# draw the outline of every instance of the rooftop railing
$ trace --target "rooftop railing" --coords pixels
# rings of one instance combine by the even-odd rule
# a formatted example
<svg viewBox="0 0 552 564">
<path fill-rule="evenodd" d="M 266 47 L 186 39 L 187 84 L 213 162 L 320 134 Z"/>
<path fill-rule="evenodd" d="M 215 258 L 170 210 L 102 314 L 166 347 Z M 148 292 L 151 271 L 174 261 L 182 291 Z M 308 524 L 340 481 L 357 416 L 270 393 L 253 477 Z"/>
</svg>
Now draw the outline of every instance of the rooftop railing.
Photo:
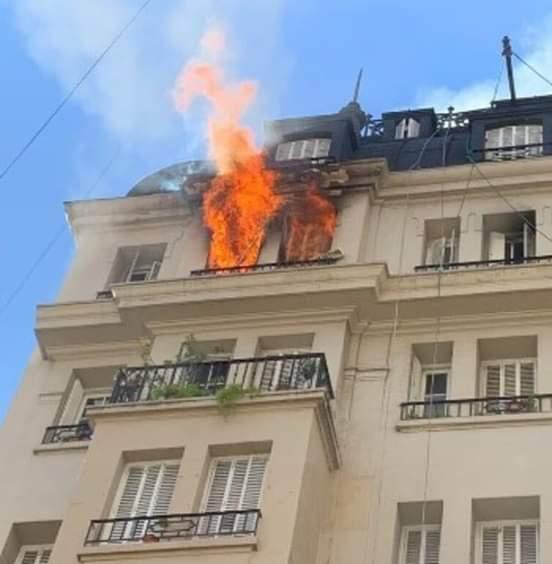
<svg viewBox="0 0 552 564">
<path fill-rule="evenodd" d="M 89 526 L 85 541 L 85 545 L 116 544 L 134 542 L 156 542 L 178 540 L 187 540 L 196 537 L 209 537 L 234 535 L 239 536 L 256 534 L 261 515 L 260 509 L 250 509 L 248 510 L 212 512 L 147 516 L 93 520 Z"/>
<path fill-rule="evenodd" d="M 325 356 L 321 353 L 306 353 L 238 359 L 221 360 L 123 368 L 117 374 L 110 402 L 114 404 L 186 397 L 213 396 L 221 389 L 232 385 L 257 393 L 264 393 L 280 391 L 324 389 L 330 397 L 334 398 Z"/>
<path fill-rule="evenodd" d="M 408 420 L 442 418 L 487 416 L 492 415 L 498 416 L 509 414 L 552 412 L 552 394 L 537 394 L 533 395 L 524 395 L 459 399 L 405 402 L 400 404 L 400 420 Z"/>
<path fill-rule="evenodd" d="M 279 270 L 287 269 L 302 268 L 314 266 L 335 264 L 342 256 L 335 257 L 322 257 L 314 260 L 302 261 L 281 262 L 263 263 L 252 265 L 231 267 L 219 268 L 213 268 L 194 270 L 190 272 L 191 276 L 205 276 L 225 274 L 232 274 L 250 272 L 255 272 Z"/>
<path fill-rule="evenodd" d="M 495 266 L 507 266 L 544 263 L 552 262 L 552 255 L 540 255 L 538 256 L 532 256 L 516 259 L 488 260 L 458 262 L 454 262 L 443 264 L 438 264 L 420 265 L 415 267 L 415 272 L 444 271 L 479 268 L 487 268 Z"/>
</svg>

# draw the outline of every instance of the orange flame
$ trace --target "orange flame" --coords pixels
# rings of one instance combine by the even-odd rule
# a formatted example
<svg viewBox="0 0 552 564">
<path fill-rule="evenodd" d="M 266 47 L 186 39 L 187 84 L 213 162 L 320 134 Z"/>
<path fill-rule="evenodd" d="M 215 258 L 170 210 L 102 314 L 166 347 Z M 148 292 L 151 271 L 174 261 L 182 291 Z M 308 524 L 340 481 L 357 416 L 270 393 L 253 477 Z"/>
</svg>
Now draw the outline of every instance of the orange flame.
<svg viewBox="0 0 552 564">
<path fill-rule="evenodd" d="M 335 229 L 337 212 L 333 203 L 312 183 L 301 199 L 291 204 L 290 209 L 286 217 L 286 239 L 284 260 L 288 262 L 313 260 L 317 258 L 330 250 Z"/>
<path fill-rule="evenodd" d="M 226 84 L 221 70 L 208 62 L 192 61 L 184 69 L 177 81 L 175 96 L 177 108 L 185 111 L 196 97 L 205 97 L 213 108 L 208 120 L 208 139 L 210 156 L 216 163 L 219 173 L 213 180 L 203 199 L 203 219 L 211 234 L 208 262 L 209 268 L 219 268 L 251 265 L 256 263 L 268 224 L 282 204 L 282 198 L 275 193 L 276 173 L 265 168 L 264 158 L 255 145 L 253 132 L 239 122 L 255 97 L 257 87 L 251 80 L 235 84 Z M 204 36 L 202 46 L 212 54 L 224 48 L 224 38 L 220 33 L 211 31 Z"/>
</svg>

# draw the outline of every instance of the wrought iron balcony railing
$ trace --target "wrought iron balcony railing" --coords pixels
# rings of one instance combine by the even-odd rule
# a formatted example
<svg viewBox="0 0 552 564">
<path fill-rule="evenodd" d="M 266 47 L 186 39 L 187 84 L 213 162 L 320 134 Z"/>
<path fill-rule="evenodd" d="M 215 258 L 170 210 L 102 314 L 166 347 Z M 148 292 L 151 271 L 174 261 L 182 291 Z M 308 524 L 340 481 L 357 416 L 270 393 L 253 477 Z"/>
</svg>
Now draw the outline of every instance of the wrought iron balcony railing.
<svg viewBox="0 0 552 564">
<path fill-rule="evenodd" d="M 440 264 L 419 265 L 415 267 L 415 272 L 446 271 L 466 269 L 487 268 L 495 266 L 507 266 L 533 264 L 545 263 L 552 262 L 552 255 L 541 255 L 537 256 L 530 256 L 518 259 L 488 260 L 475 261 L 455 262 L 440 265 Z"/>
<path fill-rule="evenodd" d="M 325 356 L 321 353 L 308 353 L 237 359 L 221 360 L 123 368 L 118 372 L 110 401 L 113 404 L 153 400 L 214 395 L 221 389 L 231 385 L 261 393 L 290 390 L 325 389 L 330 398 L 334 398 Z"/>
<path fill-rule="evenodd" d="M 527 395 L 474 398 L 426 401 L 403 402 L 400 406 L 400 420 L 406 420 L 457 417 L 470 417 L 496 415 L 497 416 L 509 414 L 552 412 L 552 394 L 536 394 L 531 396 Z"/>
<path fill-rule="evenodd" d="M 210 537 L 226 535 L 234 535 L 239 536 L 256 534 L 262 511 L 256 509 L 248 510 L 163 515 L 159 516 L 141 516 L 126 518 L 117 518 L 91 521 L 85 540 L 85 545 L 112 544 L 135 542 L 155 542 L 177 540 L 187 540 L 196 537 Z"/>
<path fill-rule="evenodd" d="M 77 424 L 69 425 L 50 426 L 46 428 L 42 441 L 43 444 L 65 443 L 70 442 L 90 440 L 92 437 L 93 431 L 88 422 L 84 421 Z"/>
<path fill-rule="evenodd" d="M 323 257 L 313 260 L 303 261 L 283 262 L 263 263 L 252 265 L 220 268 L 204 269 L 190 271 L 191 276 L 204 276 L 226 274 L 280 270 L 285 269 L 302 268 L 311 266 L 330 265 L 336 263 L 342 256 L 331 256 L 329 257 Z"/>
</svg>

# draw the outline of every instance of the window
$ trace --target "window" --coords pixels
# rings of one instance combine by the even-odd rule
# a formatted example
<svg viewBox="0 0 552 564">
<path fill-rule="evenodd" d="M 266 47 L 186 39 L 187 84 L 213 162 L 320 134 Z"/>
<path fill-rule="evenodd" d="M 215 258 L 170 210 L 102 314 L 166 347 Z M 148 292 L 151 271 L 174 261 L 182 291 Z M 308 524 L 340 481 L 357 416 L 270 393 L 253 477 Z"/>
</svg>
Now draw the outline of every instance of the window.
<svg viewBox="0 0 552 564">
<path fill-rule="evenodd" d="M 486 522 L 478 523 L 478 535 L 477 564 L 538 564 L 539 560 L 538 553 L 538 522 L 534 520 L 514 521 Z"/>
<path fill-rule="evenodd" d="M 82 423 L 87 421 L 86 413 L 88 409 L 93 407 L 106 405 L 109 402 L 111 395 L 108 391 L 103 393 L 99 392 L 97 393 L 89 393 L 85 394 L 80 407 L 77 414 L 76 422 L 77 424 Z"/>
<path fill-rule="evenodd" d="M 401 552 L 400 564 L 439 564 L 440 536 L 440 525 L 427 525 L 425 526 L 403 527 L 402 531 Z"/>
<path fill-rule="evenodd" d="M 491 361 L 483 363 L 483 369 L 484 395 L 487 397 L 503 397 L 525 395 L 529 396 L 535 393 L 535 384 L 536 362 L 534 359 Z"/>
<path fill-rule="evenodd" d="M 138 516 L 144 516 L 167 515 L 169 509 L 179 469 L 179 463 L 175 461 L 134 464 L 128 465 L 124 472 L 112 510 L 112 518 L 130 518 Z M 145 521 L 115 522 L 113 529 L 109 534 L 110 538 L 121 538 L 125 540 L 140 540 L 145 532 Z"/>
<path fill-rule="evenodd" d="M 278 146 L 276 152 L 276 161 L 283 161 L 299 159 L 304 159 L 328 157 L 331 143 L 331 138 L 311 138 L 281 143 Z"/>
<path fill-rule="evenodd" d="M 127 247 L 119 249 L 114 268 L 110 279 L 110 283 L 132 282 L 142 282 L 156 279 L 159 273 L 166 245 L 149 245 L 141 247 Z"/>
<path fill-rule="evenodd" d="M 423 374 L 424 388 L 424 394 L 423 401 L 427 404 L 424 408 L 424 417 L 435 417 L 444 416 L 446 412 L 446 405 L 442 403 L 436 403 L 447 399 L 447 388 L 449 372 L 448 369 L 425 370 Z"/>
<path fill-rule="evenodd" d="M 458 255 L 460 231 L 460 220 L 457 216 L 456 218 L 432 219 L 425 222 L 425 265 L 439 265 L 444 266 L 458 262 Z"/>
<path fill-rule="evenodd" d="M 507 263 L 523 263 L 527 257 L 535 256 L 535 213 L 532 211 L 520 213 L 488 215 L 484 217 L 485 244 L 488 260 L 493 261 L 503 261 Z"/>
<path fill-rule="evenodd" d="M 415 119 L 410 117 L 406 117 L 397 123 L 395 130 L 395 139 L 402 139 L 415 137 L 419 137 L 420 127 L 420 123 Z"/>
<path fill-rule="evenodd" d="M 212 462 L 202 508 L 202 512 L 240 511 L 238 510 L 258 509 L 260 505 L 265 472 L 268 460 L 268 455 L 251 455 L 249 456 L 227 457 L 215 458 Z M 230 514 L 222 515 L 217 519 L 209 519 L 201 524 L 203 534 L 226 534 L 236 531 L 254 531 L 257 516 L 253 514 Z"/>
<path fill-rule="evenodd" d="M 28 545 L 21 548 L 15 564 L 48 564 L 52 548 L 51 545 L 40 546 L 36 545 Z"/>
<path fill-rule="evenodd" d="M 538 156 L 542 154 L 543 132 L 542 125 L 512 125 L 503 127 L 490 129 L 486 131 L 485 148 L 486 159 L 491 160 L 508 160 L 533 156 Z M 538 145 L 528 147 L 526 145 Z"/>
</svg>

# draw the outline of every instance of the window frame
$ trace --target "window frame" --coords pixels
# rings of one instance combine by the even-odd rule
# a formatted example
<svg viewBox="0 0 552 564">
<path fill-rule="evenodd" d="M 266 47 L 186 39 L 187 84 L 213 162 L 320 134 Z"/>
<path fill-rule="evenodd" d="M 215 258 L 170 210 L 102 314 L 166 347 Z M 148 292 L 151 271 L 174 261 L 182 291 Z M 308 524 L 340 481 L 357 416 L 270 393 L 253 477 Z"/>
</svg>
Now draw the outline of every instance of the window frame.
<svg viewBox="0 0 552 564">
<path fill-rule="evenodd" d="M 544 130 L 542 121 L 539 123 L 514 123 L 496 126 L 492 126 L 485 129 L 484 140 L 484 152 L 485 160 L 494 161 L 512 160 L 534 156 L 539 156 L 543 154 Z M 530 138 L 529 127 L 535 127 L 540 128 L 540 146 L 537 142 L 533 147 L 528 147 Z M 524 142 L 520 145 L 515 144 L 515 140 L 518 128 L 524 129 Z M 512 144 L 504 144 L 504 131 L 509 128 L 512 128 Z M 489 140 L 489 134 L 492 132 L 498 132 L 497 137 L 497 146 L 488 146 Z M 507 147 L 516 147 L 512 149 L 504 149 Z"/>
<path fill-rule="evenodd" d="M 538 564 L 540 564 L 540 519 L 503 519 L 505 520 L 487 521 L 480 521 L 476 522 L 475 549 L 475 560 L 476 564 L 482 564 L 483 533 L 483 529 L 495 527 L 500 529 L 506 526 L 516 526 L 516 543 L 519 536 L 519 530 L 521 526 L 528 525 L 536 525 L 536 560 Z M 501 544 L 499 539 L 498 544 L 498 554 L 500 557 L 501 549 Z M 520 559 L 513 564 L 521 564 L 521 559 Z M 519 549 L 516 545 L 516 555 L 518 555 Z M 498 564 L 504 564 L 502 559 L 502 562 L 499 558 Z"/>
<path fill-rule="evenodd" d="M 537 357 L 521 357 L 519 358 L 514 358 L 487 360 L 480 362 L 480 397 L 486 397 L 487 379 L 487 374 L 486 367 L 493 365 L 500 365 L 500 393 L 499 397 L 504 396 L 504 367 L 508 364 L 516 364 L 516 396 L 521 395 L 521 364 L 532 362 L 534 366 L 534 392 L 536 395 L 538 388 L 538 366 Z"/>
<path fill-rule="evenodd" d="M 330 153 L 332 141 L 332 136 L 327 136 L 325 137 L 310 137 L 283 141 L 277 145 L 274 157 L 276 162 L 284 162 L 289 161 L 322 158 L 328 157 Z M 311 156 L 305 156 L 307 146 L 309 142 L 314 142 L 314 145 Z M 320 152 L 321 144 L 328 142 L 327 150 Z M 298 145 L 300 147 L 298 152 L 297 149 Z M 297 151 L 298 155 L 294 156 Z"/>
<path fill-rule="evenodd" d="M 441 534 L 442 524 L 428 524 L 424 525 L 410 525 L 401 527 L 401 533 L 399 557 L 399 564 L 406 564 L 408 533 L 418 531 L 422 532 L 422 539 L 420 551 L 420 557 L 419 564 L 424 564 L 425 558 L 425 552 L 427 532 L 439 531 Z M 440 545 L 439 550 L 440 552 Z"/>
<path fill-rule="evenodd" d="M 415 118 L 411 116 L 405 116 L 395 124 L 394 139 L 397 140 L 402 140 L 407 139 L 416 138 L 420 137 L 421 122 Z M 400 132 L 403 135 L 399 135 Z"/>
<path fill-rule="evenodd" d="M 111 391 L 108 387 L 104 389 L 96 389 L 87 391 L 86 388 L 83 392 L 79 407 L 76 412 L 76 416 L 73 423 L 77 424 L 81 423 L 86 420 L 84 413 L 86 409 L 86 404 L 87 400 L 91 399 L 100 398 L 106 398 L 106 401 L 100 405 L 102 406 L 106 405 L 111 395 Z"/>
<path fill-rule="evenodd" d="M 44 551 L 48 550 L 52 551 L 54 546 L 53 542 L 52 544 L 36 544 L 38 545 L 30 544 L 22 545 L 19 549 L 19 551 L 15 560 L 15 564 L 22 564 L 25 552 L 32 551 L 36 551 L 39 553 L 39 557 Z M 34 564 L 40 564 L 40 556 L 37 562 L 36 559 Z M 51 553 L 49 557 L 50 560 Z"/>
</svg>

